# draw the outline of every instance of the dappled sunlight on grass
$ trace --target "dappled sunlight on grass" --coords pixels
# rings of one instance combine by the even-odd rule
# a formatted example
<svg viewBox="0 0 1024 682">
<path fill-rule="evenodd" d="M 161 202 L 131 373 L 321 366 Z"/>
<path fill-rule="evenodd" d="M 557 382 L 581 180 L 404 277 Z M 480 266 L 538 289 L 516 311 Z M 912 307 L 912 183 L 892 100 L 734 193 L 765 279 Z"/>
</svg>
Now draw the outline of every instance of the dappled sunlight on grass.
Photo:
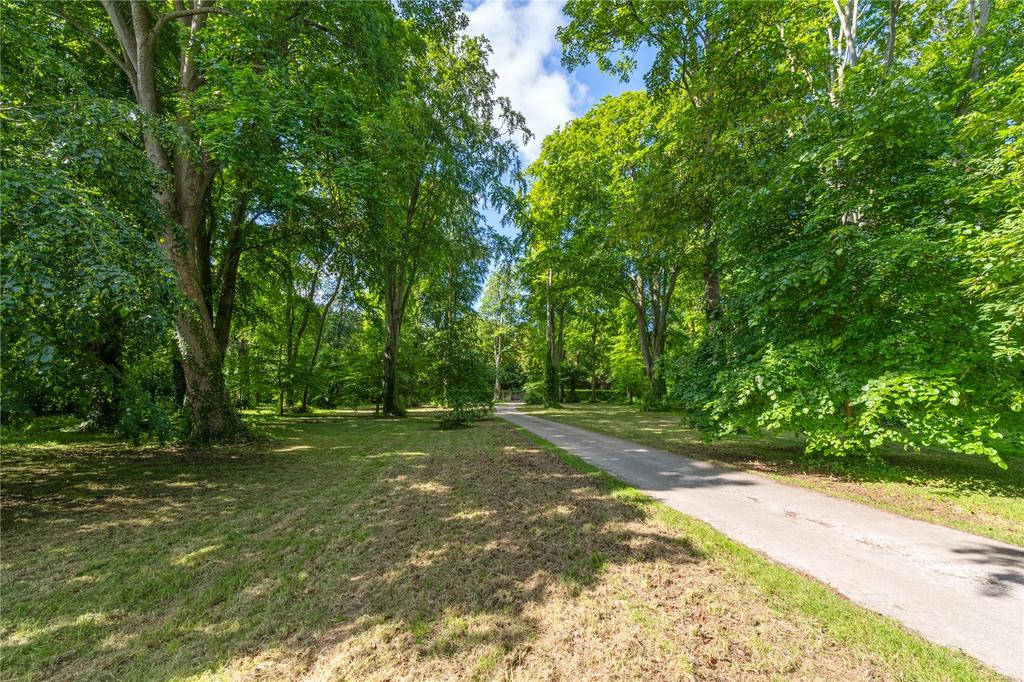
<svg viewBox="0 0 1024 682">
<path fill-rule="evenodd" d="M 173 560 L 174 564 L 180 566 L 194 566 L 202 563 L 205 556 L 222 548 L 220 544 L 213 544 L 185 554 Z"/>
<path fill-rule="evenodd" d="M 888 650 L 829 634 L 822 620 L 771 595 L 705 526 L 664 516 L 633 490 L 565 462 L 501 420 L 454 432 L 439 431 L 430 411 L 418 411 L 402 422 L 343 412 L 265 421 L 278 441 L 206 450 L 131 448 L 113 442 L 4 449 L 2 640 L 5 677 L 147 679 L 215 678 L 432 679 L 484 677 L 552 678 L 686 676 L 734 678 L 751 674 L 769 677 L 896 677 L 923 664 L 973 671 L 970 665 L 902 634 Z"/>
<path fill-rule="evenodd" d="M 287 453 L 300 451 L 305 450 L 311 450 L 313 446 L 307 445 L 295 445 L 282 448 L 276 448 L 272 451 L 279 453 Z"/>
</svg>

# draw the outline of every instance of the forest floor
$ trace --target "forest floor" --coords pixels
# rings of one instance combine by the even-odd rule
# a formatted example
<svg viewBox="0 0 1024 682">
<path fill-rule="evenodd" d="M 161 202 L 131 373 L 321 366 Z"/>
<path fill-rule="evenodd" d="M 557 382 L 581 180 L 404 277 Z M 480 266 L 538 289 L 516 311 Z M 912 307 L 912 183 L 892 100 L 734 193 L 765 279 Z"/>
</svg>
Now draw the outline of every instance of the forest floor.
<svg viewBox="0 0 1024 682">
<path fill-rule="evenodd" d="M 850 456 L 842 459 L 810 458 L 803 454 L 803 444 L 795 439 L 738 437 L 706 443 L 698 431 L 682 427 L 679 413 L 663 412 L 644 412 L 633 406 L 601 403 L 579 403 L 551 410 L 537 406 L 521 406 L 524 412 L 694 458 L 716 462 L 930 522 L 936 523 L 1024 547 L 1024 456 L 1018 452 L 1003 453 L 1008 469 L 1000 469 L 985 458 L 932 450 L 919 453 L 897 450 L 884 451 L 875 461 Z"/>
<path fill-rule="evenodd" d="M 460 431 L 440 431 L 431 413 L 420 411 L 403 420 L 374 419 L 367 413 L 337 412 L 307 418 L 263 419 L 271 442 L 200 450 L 132 446 L 103 437 L 69 434 L 46 422 L 27 432 L 3 432 L 2 612 L 0 623 L 4 679 L 539 679 L 989 679 L 996 675 L 960 653 L 929 644 L 889 620 L 859 608 L 817 582 L 773 563 L 653 500 L 497 418 Z"/>
</svg>

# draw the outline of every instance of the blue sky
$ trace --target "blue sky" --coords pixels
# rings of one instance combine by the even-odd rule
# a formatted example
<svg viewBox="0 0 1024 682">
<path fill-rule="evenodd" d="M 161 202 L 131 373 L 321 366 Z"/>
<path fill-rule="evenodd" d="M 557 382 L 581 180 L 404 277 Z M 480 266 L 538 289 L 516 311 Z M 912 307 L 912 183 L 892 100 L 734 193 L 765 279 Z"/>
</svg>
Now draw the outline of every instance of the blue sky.
<svg viewBox="0 0 1024 682">
<path fill-rule="evenodd" d="M 508 97 L 515 108 L 523 114 L 534 137 L 527 145 L 520 145 L 526 163 L 533 161 L 539 153 L 541 141 L 558 126 L 584 113 L 603 97 L 643 88 L 643 76 L 650 62 L 650 53 L 638 55 L 639 67 L 626 84 L 601 72 L 593 64 L 570 72 L 561 66 L 561 50 L 555 31 L 566 22 L 561 12 L 562 2 L 555 0 L 468 0 L 464 6 L 470 21 L 467 33 L 487 36 L 492 46 L 491 67 L 498 73 L 497 94 Z M 510 232 L 501 228 L 496 216 L 488 212 L 487 221 L 506 235 Z"/>
</svg>

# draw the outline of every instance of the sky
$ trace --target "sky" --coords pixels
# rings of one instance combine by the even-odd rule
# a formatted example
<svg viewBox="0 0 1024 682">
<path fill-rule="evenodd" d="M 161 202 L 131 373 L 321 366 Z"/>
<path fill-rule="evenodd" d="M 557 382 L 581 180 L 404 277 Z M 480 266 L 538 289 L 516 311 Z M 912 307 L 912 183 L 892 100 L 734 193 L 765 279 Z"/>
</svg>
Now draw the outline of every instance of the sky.
<svg viewBox="0 0 1024 682">
<path fill-rule="evenodd" d="M 469 19 L 468 34 L 487 36 L 493 50 L 489 64 L 498 76 L 495 94 L 508 97 L 513 107 L 525 116 L 527 126 L 534 136 L 524 147 L 518 139 L 525 163 L 530 163 L 539 155 L 542 139 L 557 127 L 583 114 L 603 97 L 644 88 L 643 77 L 650 60 L 649 55 L 638 55 L 639 67 L 627 83 L 620 82 L 616 77 L 604 74 L 593 64 L 570 72 L 561 66 L 561 48 L 555 30 L 565 23 L 561 0 L 467 0 L 464 7 Z M 501 228 L 498 218 L 493 212 L 485 211 L 485 219 L 503 234 L 510 235 L 510 230 Z"/>
</svg>

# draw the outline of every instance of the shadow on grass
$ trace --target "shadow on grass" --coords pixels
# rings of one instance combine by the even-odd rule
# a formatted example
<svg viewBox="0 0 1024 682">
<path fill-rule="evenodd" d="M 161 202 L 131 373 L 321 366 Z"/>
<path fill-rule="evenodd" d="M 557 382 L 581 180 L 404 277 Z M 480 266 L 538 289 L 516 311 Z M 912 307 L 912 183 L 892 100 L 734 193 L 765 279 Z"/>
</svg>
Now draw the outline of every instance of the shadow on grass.
<svg viewBox="0 0 1024 682">
<path fill-rule="evenodd" d="M 320 418 L 286 418 L 275 422 L 276 441 L 261 446 L 196 452 L 134 450 L 115 445 L 16 451 L 5 455 L 3 501 L 4 677 L 38 676 L 53 679 L 91 677 L 171 679 L 260 662 L 262 674 L 277 677 L 327 667 L 333 675 L 360 677 L 369 665 L 403 674 L 395 654 L 433 663 L 435 669 L 484 646 L 500 657 L 538 634 L 533 612 L 555 594 L 578 594 L 590 588 L 608 565 L 665 561 L 679 564 L 703 559 L 689 542 L 641 526 L 644 510 L 607 494 L 588 474 L 571 469 L 499 423 L 457 432 L 440 432 L 426 415 L 398 422 L 338 415 Z M 319 660 L 324 651 L 340 651 L 335 660 Z"/>
</svg>

